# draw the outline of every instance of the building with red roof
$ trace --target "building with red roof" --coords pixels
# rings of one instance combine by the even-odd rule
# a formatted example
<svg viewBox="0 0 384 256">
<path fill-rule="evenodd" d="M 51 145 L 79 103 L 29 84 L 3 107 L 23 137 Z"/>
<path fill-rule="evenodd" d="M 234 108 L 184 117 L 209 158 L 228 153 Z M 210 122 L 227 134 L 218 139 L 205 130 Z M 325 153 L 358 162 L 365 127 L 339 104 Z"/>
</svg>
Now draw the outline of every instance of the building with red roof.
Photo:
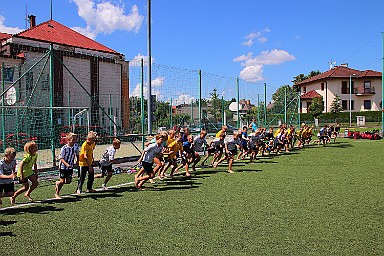
<svg viewBox="0 0 384 256">
<path fill-rule="evenodd" d="M 362 71 L 349 68 L 345 65 L 340 66 L 336 66 L 327 71 L 295 84 L 300 87 L 301 95 L 301 112 L 306 113 L 314 98 L 322 98 L 324 102 L 324 112 L 331 112 L 331 102 L 338 96 L 340 97 L 343 110 L 348 111 L 380 111 L 382 108 L 381 96 L 382 78 L 382 74 L 383 73 L 371 70 L 366 70 Z M 349 91 L 350 87 L 350 82 L 352 82 L 352 87 L 351 96 Z M 352 100 L 350 101 L 350 95 Z"/>
<path fill-rule="evenodd" d="M 30 16 L 30 28 L 13 35 L 0 33 L 0 62 L 5 63 L 6 83 L 12 85 L 21 75 L 18 66 L 27 66 L 43 57 L 50 50 L 51 44 L 55 58 L 53 65 L 54 97 L 54 107 L 78 106 L 79 109 L 86 108 L 90 109 L 91 115 L 91 125 L 106 127 L 111 123 L 101 109 L 108 109 L 109 115 L 113 115 L 124 128 L 128 128 L 129 120 L 128 63 L 125 59 L 124 55 L 97 42 L 73 30 L 54 20 L 49 20 L 35 26 L 35 16 Z M 30 71 L 25 81 L 20 85 L 17 102 L 24 102 L 28 96 L 22 93 L 35 84 L 39 76 L 49 80 L 49 68 L 45 68 L 42 73 Z M 71 117 L 67 109 L 60 118 L 62 123 L 69 123 Z M 36 94 L 45 94 L 50 93 L 46 85 L 48 81 L 45 81 L 45 87 L 37 88 Z"/>
</svg>

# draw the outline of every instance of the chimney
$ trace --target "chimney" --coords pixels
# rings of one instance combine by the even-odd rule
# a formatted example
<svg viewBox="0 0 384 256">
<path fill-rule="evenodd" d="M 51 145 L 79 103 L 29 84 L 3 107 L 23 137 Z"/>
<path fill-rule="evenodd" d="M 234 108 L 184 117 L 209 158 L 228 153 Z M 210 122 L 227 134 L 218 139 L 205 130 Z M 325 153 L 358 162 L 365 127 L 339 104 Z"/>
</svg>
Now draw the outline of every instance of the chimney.
<svg viewBox="0 0 384 256">
<path fill-rule="evenodd" d="M 36 16 L 34 15 L 28 15 L 29 25 L 30 23 L 30 28 L 32 28 L 36 26 Z"/>
<path fill-rule="evenodd" d="M 246 102 L 246 104 L 250 106 L 251 104 L 250 105 L 250 101 L 249 98 Z"/>
</svg>

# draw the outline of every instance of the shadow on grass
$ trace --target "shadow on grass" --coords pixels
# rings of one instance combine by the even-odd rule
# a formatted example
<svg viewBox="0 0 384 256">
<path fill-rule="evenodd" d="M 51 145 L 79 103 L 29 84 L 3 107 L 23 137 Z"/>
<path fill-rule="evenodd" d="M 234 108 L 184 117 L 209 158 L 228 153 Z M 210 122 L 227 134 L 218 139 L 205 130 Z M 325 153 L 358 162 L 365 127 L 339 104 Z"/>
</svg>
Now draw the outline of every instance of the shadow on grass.
<svg viewBox="0 0 384 256">
<path fill-rule="evenodd" d="M 8 236 L 12 237 L 16 237 L 16 235 L 12 232 L 0 232 L 0 237 Z"/>
<path fill-rule="evenodd" d="M 35 214 L 47 214 L 48 212 L 57 211 L 62 211 L 65 209 L 61 208 L 59 209 L 53 206 L 47 205 L 49 206 L 44 206 L 36 205 L 30 207 L 26 206 L 26 208 L 22 207 L 18 208 L 11 208 L 2 210 L 2 214 L 8 215 L 12 215 L 28 213 Z"/>
<path fill-rule="evenodd" d="M 262 172 L 262 170 L 258 169 L 257 170 L 253 169 L 255 170 L 249 169 L 238 169 L 240 170 L 235 170 L 235 172 Z"/>
<path fill-rule="evenodd" d="M 83 198 L 90 198 L 96 200 L 103 198 L 110 198 L 121 197 L 123 196 L 114 192 L 116 191 L 110 190 L 105 190 L 107 191 L 102 191 L 86 194 L 81 194 L 81 195 L 76 198 L 78 198 L 82 199 Z"/>
<path fill-rule="evenodd" d="M 0 220 L 0 225 L 3 226 L 8 226 L 16 223 L 16 221 L 6 221 Z"/>
</svg>

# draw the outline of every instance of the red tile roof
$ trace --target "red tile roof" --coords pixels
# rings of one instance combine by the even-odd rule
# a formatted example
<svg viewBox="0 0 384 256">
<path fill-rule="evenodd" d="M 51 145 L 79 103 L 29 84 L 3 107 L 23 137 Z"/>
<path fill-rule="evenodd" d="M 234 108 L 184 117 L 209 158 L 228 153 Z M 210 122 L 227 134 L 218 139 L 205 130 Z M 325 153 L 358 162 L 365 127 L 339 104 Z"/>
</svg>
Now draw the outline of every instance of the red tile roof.
<svg viewBox="0 0 384 256">
<path fill-rule="evenodd" d="M 321 80 L 339 78 L 349 78 L 352 74 L 352 76 L 357 78 L 364 77 L 381 77 L 383 73 L 379 72 L 370 70 L 361 71 L 354 69 L 349 68 L 342 66 L 335 66 L 335 67 L 325 72 L 305 80 L 297 84 L 297 85 L 302 86 L 309 83 L 315 82 Z"/>
<path fill-rule="evenodd" d="M 321 95 L 314 90 L 312 90 L 306 93 L 302 94 L 300 98 L 303 99 L 310 99 L 323 97 Z"/>
<path fill-rule="evenodd" d="M 75 47 L 103 52 L 108 53 L 121 55 L 119 53 L 79 33 L 53 20 L 49 20 L 36 26 L 29 29 L 21 32 L 13 36 L 15 37 L 27 39 L 49 43 L 53 43 L 71 47 Z"/>
<path fill-rule="evenodd" d="M 11 34 L 3 33 L 0 32 L 0 41 L 2 41 L 11 37 L 12 35 Z"/>
</svg>

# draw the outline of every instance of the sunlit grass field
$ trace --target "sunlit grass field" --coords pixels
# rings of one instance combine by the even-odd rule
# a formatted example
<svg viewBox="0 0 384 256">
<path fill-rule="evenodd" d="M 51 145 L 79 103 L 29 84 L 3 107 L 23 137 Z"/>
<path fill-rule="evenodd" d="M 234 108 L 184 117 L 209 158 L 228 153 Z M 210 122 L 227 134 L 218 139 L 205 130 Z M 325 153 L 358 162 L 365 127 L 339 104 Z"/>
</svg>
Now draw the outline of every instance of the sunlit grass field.
<svg viewBox="0 0 384 256">
<path fill-rule="evenodd" d="M 130 184 L 105 191 L 77 196 L 71 196 L 62 200 L 25 206 L 10 210 L 0 211 L 0 255 L 287 255 L 384 255 L 384 153 L 384 141 L 378 141 L 341 139 L 335 144 L 330 144 L 325 147 L 314 145 L 307 148 L 276 156 L 259 158 L 256 163 L 250 164 L 246 161 L 235 162 L 234 174 L 227 173 L 225 164 L 216 169 L 210 168 L 199 169 L 191 178 L 180 176 L 162 181 L 156 180 L 156 185 L 146 184 L 146 190 L 138 191 Z M 53 197 L 54 185 L 50 182 L 43 182 L 31 195 L 37 200 Z M 113 175 L 110 186 L 133 181 L 133 174 Z M 74 193 L 76 180 L 73 184 L 63 186 L 62 195 Z M 3 207 L 9 206 L 8 198 L 4 198 Z M 95 187 L 100 187 L 102 180 L 95 180 Z M 21 195 L 17 202 L 26 203 Z"/>
</svg>

